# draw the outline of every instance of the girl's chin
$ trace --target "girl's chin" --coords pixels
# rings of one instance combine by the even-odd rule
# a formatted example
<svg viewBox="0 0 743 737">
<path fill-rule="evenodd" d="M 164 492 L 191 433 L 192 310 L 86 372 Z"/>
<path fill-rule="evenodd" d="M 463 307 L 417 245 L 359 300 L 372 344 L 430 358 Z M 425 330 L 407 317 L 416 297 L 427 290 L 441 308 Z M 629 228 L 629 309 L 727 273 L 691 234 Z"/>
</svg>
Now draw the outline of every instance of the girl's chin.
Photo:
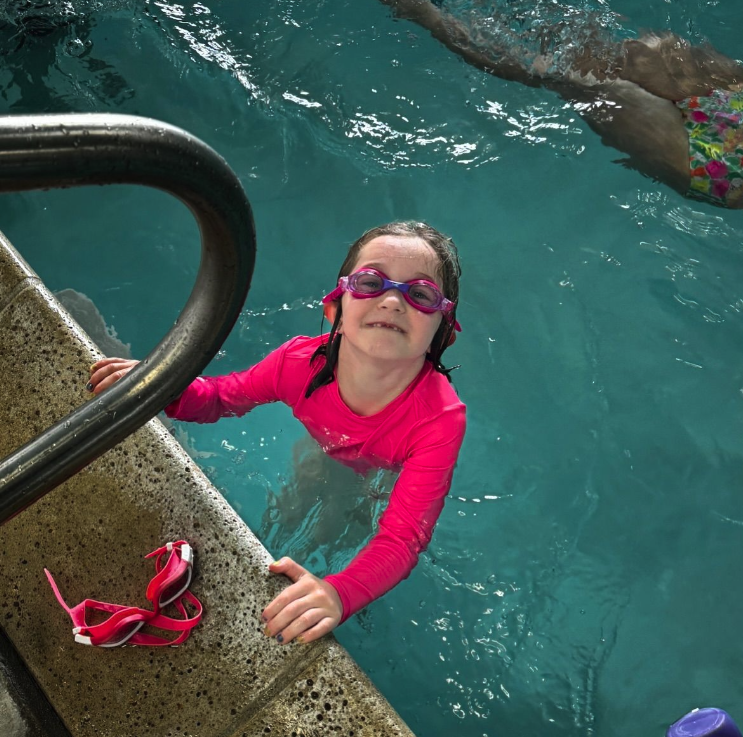
<svg viewBox="0 0 743 737">
<path fill-rule="evenodd" d="M 371 358 L 380 361 L 397 361 L 406 363 L 415 362 L 418 358 L 425 359 L 425 352 L 420 356 L 414 355 L 409 346 L 391 341 L 374 341 L 367 346 L 366 354 Z"/>
<path fill-rule="evenodd" d="M 414 349 L 409 342 L 407 334 L 384 328 L 374 328 L 355 336 L 355 340 L 349 343 L 348 347 L 354 346 L 354 352 L 358 351 L 373 359 L 381 361 L 402 361 L 409 362 L 417 359 Z M 425 350 L 421 350 L 421 358 L 425 359 Z"/>
</svg>

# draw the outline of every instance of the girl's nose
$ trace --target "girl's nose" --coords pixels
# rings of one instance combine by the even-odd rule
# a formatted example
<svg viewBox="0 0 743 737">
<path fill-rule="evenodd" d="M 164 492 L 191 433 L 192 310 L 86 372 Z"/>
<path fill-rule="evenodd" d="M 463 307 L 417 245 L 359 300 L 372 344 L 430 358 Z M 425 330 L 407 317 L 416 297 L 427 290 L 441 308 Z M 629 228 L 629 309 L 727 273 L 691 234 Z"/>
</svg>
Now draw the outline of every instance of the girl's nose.
<svg viewBox="0 0 743 737">
<path fill-rule="evenodd" d="M 400 290 L 394 288 L 390 288 L 382 295 L 380 305 L 384 307 L 388 307 L 400 310 L 404 309 L 404 298 Z"/>
</svg>

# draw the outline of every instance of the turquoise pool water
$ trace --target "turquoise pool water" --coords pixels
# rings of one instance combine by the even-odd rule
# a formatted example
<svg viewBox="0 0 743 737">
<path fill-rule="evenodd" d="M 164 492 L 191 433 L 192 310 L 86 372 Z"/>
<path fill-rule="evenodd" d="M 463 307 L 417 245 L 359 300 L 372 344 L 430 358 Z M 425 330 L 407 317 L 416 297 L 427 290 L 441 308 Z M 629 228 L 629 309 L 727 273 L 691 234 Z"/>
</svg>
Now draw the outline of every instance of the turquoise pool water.
<svg viewBox="0 0 743 737">
<path fill-rule="evenodd" d="M 410 24 L 395 21 L 377 0 L 165 3 L 135 0 L 101 3 L 58 2 L 56 22 L 24 36 L 13 23 L 1 27 L 0 108 L 5 112 L 112 110 L 156 117 L 189 129 L 223 154 L 239 175 L 255 209 L 260 254 L 244 315 L 209 371 L 222 372 L 249 365 L 291 335 L 320 330 L 319 298 L 329 290 L 348 244 L 367 227 L 396 218 L 424 218 L 456 238 L 464 264 L 459 339 L 447 357 L 460 364 L 454 382 L 469 409 L 469 427 L 454 485 L 431 546 L 410 579 L 338 630 L 338 637 L 418 735 L 539 735 L 543 737 L 661 735 L 666 725 L 696 705 L 718 705 L 743 720 L 740 563 L 743 546 L 743 214 L 696 204 L 612 162 L 620 155 L 604 147 L 568 106 L 547 92 L 502 82 L 468 67 Z M 144 356 L 170 327 L 191 289 L 198 262 L 197 230 L 185 208 L 160 194 L 127 187 L 2 196 L 0 226 L 51 288 L 87 294 L 135 356 Z M 338 567 L 362 544 L 389 488 L 389 478 L 360 481 L 307 456 L 302 430 L 282 406 L 209 427 L 179 426 L 178 435 L 274 554 L 294 554 L 320 572 Z M 619 12 L 628 28 L 667 28 L 741 58 L 739 0 L 612 1 L 594 7 Z"/>
</svg>

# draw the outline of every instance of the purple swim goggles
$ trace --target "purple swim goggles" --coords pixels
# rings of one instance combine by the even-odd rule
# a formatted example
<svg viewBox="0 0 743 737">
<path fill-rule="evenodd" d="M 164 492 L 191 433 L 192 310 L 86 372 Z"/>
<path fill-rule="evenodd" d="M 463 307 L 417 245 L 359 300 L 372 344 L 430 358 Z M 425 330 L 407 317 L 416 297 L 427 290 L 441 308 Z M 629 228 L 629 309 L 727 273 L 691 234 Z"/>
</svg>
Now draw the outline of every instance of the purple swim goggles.
<svg viewBox="0 0 743 737">
<path fill-rule="evenodd" d="M 427 314 L 441 311 L 447 321 L 451 322 L 451 313 L 456 304 L 445 297 L 435 283 L 424 279 L 418 279 L 405 282 L 398 282 L 390 280 L 380 271 L 370 268 L 364 268 L 348 276 L 340 277 L 337 288 L 323 298 L 321 303 L 326 304 L 340 298 L 343 293 L 347 292 L 357 299 L 374 298 L 393 288 L 398 290 L 409 304 L 418 310 Z M 455 329 L 460 332 L 462 327 L 455 320 Z"/>
</svg>

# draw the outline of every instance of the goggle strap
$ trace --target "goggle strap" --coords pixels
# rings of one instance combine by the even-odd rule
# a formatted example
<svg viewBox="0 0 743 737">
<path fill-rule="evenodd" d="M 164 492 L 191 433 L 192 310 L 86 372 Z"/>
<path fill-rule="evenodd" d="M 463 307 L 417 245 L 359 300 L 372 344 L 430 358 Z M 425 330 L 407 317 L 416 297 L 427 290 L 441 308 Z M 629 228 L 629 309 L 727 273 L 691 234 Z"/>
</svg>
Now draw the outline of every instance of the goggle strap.
<svg viewBox="0 0 743 737">
<path fill-rule="evenodd" d="M 68 614 L 72 617 L 72 611 L 66 603 L 62 597 L 60 592 L 49 570 L 44 568 L 45 573 L 51 586 L 56 598 L 59 603 Z"/>
<path fill-rule="evenodd" d="M 116 641 L 116 633 L 120 626 L 131 626 L 131 620 L 124 625 L 118 625 L 122 618 L 136 614 L 139 627 L 132 632 L 131 636 L 119 644 L 132 644 L 146 646 L 180 645 L 187 638 L 189 633 L 201 621 L 203 610 L 201 602 L 190 592 L 186 592 L 175 602 L 175 606 L 184 619 L 176 619 L 133 607 L 122 609 L 106 621 L 98 625 L 72 628 L 77 643 L 106 647 L 112 640 Z M 151 626 L 162 630 L 182 633 L 176 639 L 170 640 L 154 635 L 139 633 L 138 629 L 145 625 Z M 184 599 L 194 606 L 196 612 L 193 616 L 189 615 L 183 603 Z M 119 605 L 106 605 L 113 608 Z M 81 631 L 88 633 L 82 636 Z"/>
<path fill-rule="evenodd" d="M 146 623 L 151 626 L 166 630 L 179 631 L 189 630 L 198 624 L 202 617 L 203 608 L 201 603 L 191 592 L 187 591 L 173 602 L 175 606 L 184 619 L 175 619 L 159 613 Z M 195 607 L 196 612 L 191 618 L 183 604 L 184 598 Z"/>
<path fill-rule="evenodd" d="M 190 547 L 186 541 L 180 540 L 175 542 L 169 542 L 159 548 L 144 556 L 146 560 L 147 559 L 157 556 L 161 556 L 168 552 L 172 551 L 173 548 Z"/>
<path fill-rule="evenodd" d="M 339 281 L 339 286 L 331 292 L 325 296 L 322 300 L 322 304 L 327 304 L 330 302 L 340 299 L 345 290 L 345 286 L 340 283 L 345 279 L 347 281 L 347 277 L 342 277 Z"/>
<path fill-rule="evenodd" d="M 179 612 L 184 616 L 185 620 L 176 620 L 159 614 L 146 624 L 163 629 L 173 631 L 182 630 L 181 634 L 172 641 L 158 636 L 139 632 L 135 632 L 125 644 L 150 647 L 155 646 L 178 646 L 187 640 L 192 630 L 201 620 L 203 609 L 199 600 L 191 592 L 187 592 L 176 601 L 175 605 Z M 185 597 L 197 607 L 197 614 L 190 619 L 182 602 Z"/>
<path fill-rule="evenodd" d="M 174 640 L 168 640 L 158 636 L 145 633 L 137 632 L 124 644 L 128 644 L 147 647 L 168 646 L 176 646 L 180 645 L 187 640 L 190 635 L 192 627 L 180 633 Z"/>
<path fill-rule="evenodd" d="M 146 624 L 164 630 L 182 633 L 173 640 L 134 631 L 131 636 L 120 643 L 144 646 L 175 646 L 185 641 L 193 628 L 200 622 L 203 612 L 203 605 L 189 590 L 184 591 L 172 602 L 184 619 L 177 619 L 159 614 L 157 601 L 153 601 L 154 611 L 86 599 L 73 609 L 66 604 L 50 571 L 44 568 L 46 576 L 59 603 L 75 623 L 77 610 L 81 615 L 84 624 L 86 607 L 112 614 L 107 620 L 97 625 L 74 626 L 73 633 L 76 642 L 86 645 L 94 645 L 93 640 L 102 640 L 96 646 L 105 646 L 116 639 L 115 635 L 120 626 L 130 626 L 132 622 L 120 623 L 123 619 L 134 617 L 140 627 Z M 149 554 L 145 558 L 157 556 L 155 563 L 157 574 L 151 581 L 148 590 L 155 585 L 158 594 L 164 585 L 178 579 L 193 566 L 193 549 L 186 541 L 170 542 Z M 185 600 L 195 608 L 195 614 L 190 617 L 184 605 Z M 167 552 L 172 553 L 163 566 L 162 559 Z"/>
</svg>

